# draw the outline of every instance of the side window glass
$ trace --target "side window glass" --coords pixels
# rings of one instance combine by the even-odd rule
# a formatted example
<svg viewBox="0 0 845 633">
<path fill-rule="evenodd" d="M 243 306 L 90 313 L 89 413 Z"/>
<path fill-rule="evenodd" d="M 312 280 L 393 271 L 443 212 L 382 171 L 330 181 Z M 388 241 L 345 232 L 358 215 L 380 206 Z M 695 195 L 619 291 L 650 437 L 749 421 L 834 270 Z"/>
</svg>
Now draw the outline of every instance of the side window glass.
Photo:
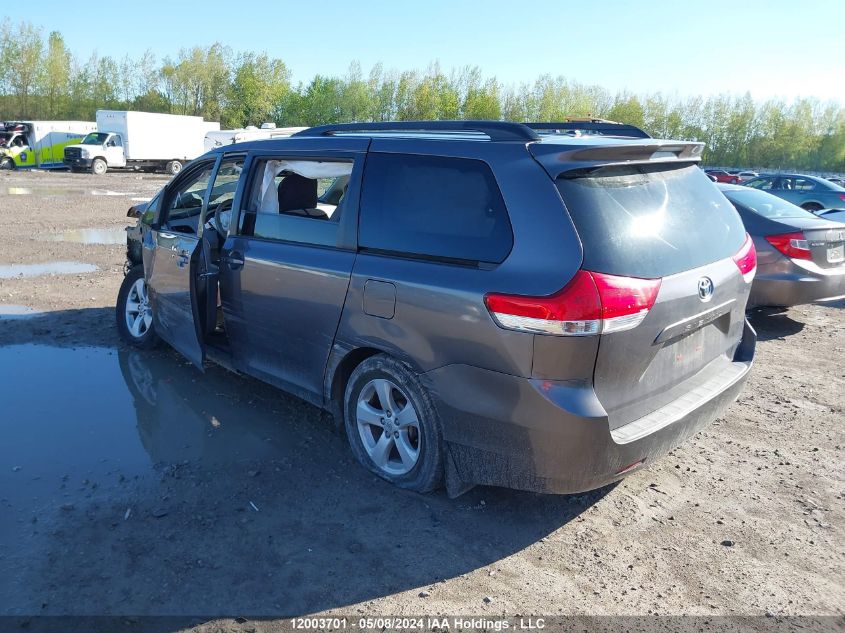
<svg viewBox="0 0 845 633">
<path fill-rule="evenodd" d="M 337 243 L 338 225 L 343 213 L 345 196 L 353 168 L 353 160 L 285 159 L 255 160 L 251 176 L 251 185 L 240 217 L 239 234 L 264 239 L 331 246 Z"/>
<path fill-rule="evenodd" d="M 148 205 L 141 217 L 141 223 L 148 225 L 148 226 L 153 224 L 155 220 L 155 216 L 158 210 L 158 206 L 160 201 L 161 194 L 160 192 L 153 197 L 153 198 L 148 204 Z"/>
<path fill-rule="evenodd" d="M 772 190 L 774 182 L 772 179 L 757 179 L 744 184 L 747 186 L 757 189 L 766 190 Z"/>
<path fill-rule="evenodd" d="M 217 173 L 214 184 L 209 195 L 209 200 L 206 220 L 219 217 L 223 225 L 221 229 L 224 233 L 228 231 L 229 223 L 231 218 L 234 198 L 243 169 L 244 157 L 223 158 Z"/>
<path fill-rule="evenodd" d="M 804 178 L 795 178 L 794 181 L 794 189 L 798 191 L 812 191 L 815 187 L 815 182 L 811 181 Z"/>
<path fill-rule="evenodd" d="M 202 166 L 180 181 L 168 192 L 166 206 L 162 211 L 164 217 L 162 226 L 172 231 L 185 233 L 196 234 L 204 199 L 209 183 L 214 163 L 207 163 Z"/>
<path fill-rule="evenodd" d="M 480 160 L 427 156 L 371 153 L 368 158 L 364 178 L 359 227 L 359 245 L 364 248 L 407 255 L 479 262 L 499 263 L 507 257 L 513 245 L 512 229 L 501 193 L 489 166 Z"/>
</svg>

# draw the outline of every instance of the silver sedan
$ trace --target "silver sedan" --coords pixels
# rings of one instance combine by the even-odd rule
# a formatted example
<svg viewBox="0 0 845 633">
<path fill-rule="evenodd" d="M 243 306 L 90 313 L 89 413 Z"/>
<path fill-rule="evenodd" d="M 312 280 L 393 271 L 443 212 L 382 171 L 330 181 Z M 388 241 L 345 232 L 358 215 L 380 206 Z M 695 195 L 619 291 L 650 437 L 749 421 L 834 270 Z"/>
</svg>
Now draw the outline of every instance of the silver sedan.
<svg viewBox="0 0 845 633">
<path fill-rule="evenodd" d="M 820 301 L 829 301 L 845 297 L 845 223 L 825 219 L 766 192 L 735 185 L 719 184 L 720 190 L 736 208 L 757 249 L 758 268 L 748 305 L 752 307 L 774 306 L 783 307 Z"/>
</svg>

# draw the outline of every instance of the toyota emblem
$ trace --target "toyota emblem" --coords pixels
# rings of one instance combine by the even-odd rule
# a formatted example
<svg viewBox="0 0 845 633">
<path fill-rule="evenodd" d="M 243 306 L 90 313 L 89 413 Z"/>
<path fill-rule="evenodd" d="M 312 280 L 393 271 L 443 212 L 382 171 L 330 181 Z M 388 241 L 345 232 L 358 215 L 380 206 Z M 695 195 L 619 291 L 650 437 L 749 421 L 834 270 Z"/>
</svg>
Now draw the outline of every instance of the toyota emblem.
<svg viewBox="0 0 845 633">
<path fill-rule="evenodd" d="M 701 301 L 705 302 L 709 301 L 712 297 L 714 290 L 714 285 L 712 281 L 709 277 L 701 277 L 698 282 L 698 294 Z"/>
</svg>

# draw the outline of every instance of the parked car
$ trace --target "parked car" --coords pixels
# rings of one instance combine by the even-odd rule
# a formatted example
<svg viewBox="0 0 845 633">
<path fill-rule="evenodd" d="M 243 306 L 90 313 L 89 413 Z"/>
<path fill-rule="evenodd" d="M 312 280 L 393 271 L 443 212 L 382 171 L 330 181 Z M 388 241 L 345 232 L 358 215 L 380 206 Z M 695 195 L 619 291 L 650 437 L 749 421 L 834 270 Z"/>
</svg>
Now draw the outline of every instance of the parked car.
<svg viewBox="0 0 845 633">
<path fill-rule="evenodd" d="M 832 183 L 842 187 L 845 187 L 845 178 L 837 176 L 830 176 L 826 178 L 825 179 Z"/>
<path fill-rule="evenodd" d="M 740 179 L 738 175 L 730 173 L 724 170 L 712 169 L 704 169 L 705 173 L 714 177 L 716 182 L 736 184 L 740 182 Z"/>
<path fill-rule="evenodd" d="M 746 186 L 768 192 L 803 208 L 809 211 L 813 211 L 840 206 L 845 202 L 845 189 L 825 179 L 813 176 L 793 174 L 777 174 L 761 176 L 742 183 Z"/>
<path fill-rule="evenodd" d="M 755 270 L 755 250 L 736 211 L 696 167 L 702 143 L 588 136 L 544 135 L 517 123 L 468 121 L 342 124 L 312 128 L 288 138 L 225 146 L 196 159 L 151 201 L 140 218 L 117 303 L 117 325 L 124 340 L 143 349 L 163 339 L 201 368 L 206 358 L 282 388 L 332 412 L 344 427 L 354 456 L 375 474 L 403 488 L 427 492 L 444 482 L 452 496 L 478 483 L 565 494 L 600 487 L 652 462 L 721 414 L 740 392 L 752 363 L 756 336 L 745 320 L 745 308 Z"/>
<path fill-rule="evenodd" d="M 845 224 L 816 216 L 812 213 L 767 192 L 734 185 L 718 185 L 724 194 L 738 210 L 746 229 L 754 241 L 758 256 L 758 272 L 753 283 L 749 307 L 777 306 L 782 307 L 845 297 Z"/>
<path fill-rule="evenodd" d="M 739 171 L 734 173 L 738 178 L 740 183 L 759 177 L 759 173 L 752 171 Z"/>
</svg>

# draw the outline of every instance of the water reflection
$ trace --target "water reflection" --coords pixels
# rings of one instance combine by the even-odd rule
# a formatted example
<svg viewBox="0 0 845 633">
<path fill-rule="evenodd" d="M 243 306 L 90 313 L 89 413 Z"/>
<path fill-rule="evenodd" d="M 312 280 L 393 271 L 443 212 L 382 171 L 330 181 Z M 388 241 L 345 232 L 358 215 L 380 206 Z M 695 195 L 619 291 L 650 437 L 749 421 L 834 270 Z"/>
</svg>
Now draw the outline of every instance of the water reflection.
<svg viewBox="0 0 845 633">
<path fill-rule="evenodd" d="M 279 458 L 288 446 L 300 440 L 302 429 L 283 417 L 292 417 L 288 408 L 302 408 L 318 417 L 316 411 L 271 389 L 236 376 L 218 368 L 211 367 L 202 375 L 169 353 L 146 353 L 120 350 L 118 354 L 120 369 L 137 418 L 138 437 L 153 463 L 172 463 L 199 459 L 205 464 L 246 460 Z M 263 398 L 258 395 L 258 391 L 266 392 Z"/>
<path fill-rule="evenodd" d="M 66 187 L 45 186 L 23 187 L 11 186 L 6 188 L 6 195 L 24 195 L 47 196 L 78 196 L 82 195 L 105 196 L 132 196 L 137 195 L 137 192 L 123 192 L 107 190 Z"/>
<path fill-rule="evenodd" d="M 54 241 L 87 244 L 118 245 L 126 243 L 126 233 L 124 227 L 113 227 L 111 228 L 94 228 L 76 229 L 68 230 L 57 233 L 53 233 L 41 234 L 36 238 L 40 241 Z"/>
<path fill-rule="evenodd" d="M 38 316 L 42 314 L 42 313 L 28 306 L 16 304 L 0 304 L 0 321 L 4 320 L 8 321 L 11 320 L 24 319 Z"/>
<path fill-rule="evenodd" d="M 0 549 L 0 600 L 9 614 L 130 613 L 291 615 L 333 609 L 448 579 L 502 559 L 525 548 L 577 516 L 603 493 L 575 500 L 494 490 L 474 491 L 455 501 L 442 494 L 419 496 L 381 482 L 354 463 L 342 437 L 331 433 L 316 409 L 259 382 L 210 366 L 203 375 L 170 351 L 143 352 L 99 347 L 62 348 L 31 344 L 0 346 Z"/>
<path fill-rule="evenodd" d="M 118 469 L 125 475 L 151 474 L 156 465 L 197 460 L 207 465 L 249 459 L 279 458 L 288 446 L 298 442 L 306 431 L 315 432 L 308 418 L 320 419 L 317 411 L 272 389 L 213 367 L 202 375 L 169 351 L 143 352 L 90 347 L 72 349 L 29 344 L 0 347 L 0 401 L 9 415 L 0 416 L 0 463 L 14 464 L 29 475 L 60 477 L 68 471 L 99 477 Z M 10 475 L 9 469 L 0 469 L 0 488 Z M 13 486 L 16 491 L 25 492 L 25 487 Z"/>
<path fill-rule="evenodd" d="M 67 261 L 58 261 L 56 262 L 51 262 L 28 264 L 0 264 L 0 279 L 8 279 L 24 277 L 34 277 L 44 275 L 75 274 L 94 272 L 98 270 L 97 266 L 87 263 Z"/>
</svg>

